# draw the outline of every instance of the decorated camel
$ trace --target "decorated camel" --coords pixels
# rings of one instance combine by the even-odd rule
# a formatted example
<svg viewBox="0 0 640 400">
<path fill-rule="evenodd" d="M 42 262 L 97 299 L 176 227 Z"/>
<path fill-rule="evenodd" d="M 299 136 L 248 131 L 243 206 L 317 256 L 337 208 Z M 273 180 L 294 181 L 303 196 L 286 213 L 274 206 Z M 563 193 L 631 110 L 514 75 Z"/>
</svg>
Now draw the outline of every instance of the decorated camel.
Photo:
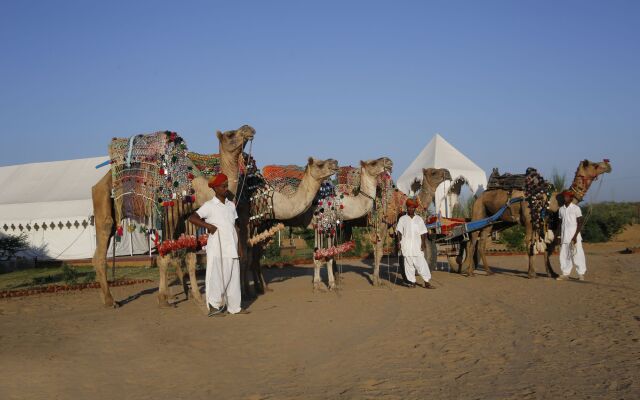
<svg viewBox="0 0 640 400">
<path fill-rule="evenodd" d="M 544 224 L 548 219 L 548 214 L 558 212 L 560 206 L 558 202 L 559 192 L 549 192 L 534 200 L 548 204 L 546 218 L 543 214 L 540 218 L 533 218 L 530 206 L 531 198 L 509 206 L 502 216 L 501 221 L 505 222 L 507 226 L 519 224 L 525 227 L 525 235 L 524 242 L 527 248 L 528 260 L 528 278 L 537 278 L 533 257 L 537 251 L 543 252 L 545 265 L 547 273 L 550 277 L 557 277 L 551 266 L 550 257 L 554 249 L 554 241 L 549 238 L 545 238 L 546 234 Z M 518 190 L 509 191 L 502 189 L 484 191 L 475 201 L 473 207 L 472 220 L 478 220 L 494 214 L 512 198 L 526 197 L 525 192 Z M 608 160 L 601 162 L 592 162 L 584 159 L 579 165 L 570 189 L 575 195 L 573 200 L 576 204 L 582 200 L 593 182 L 602 174 L 611 172 L 611 167 Z M 476 250 L 487 274 L 492 274 L 486 258 L 485 249 L 491 233 L 496 226 L 491 225 L 480 231 L 472 233 L 466 247 L 466 258 L 463 265 L 466 269 L 466 275 L 474 276 L 474 259 Z"/>
<path fill-rule="evenodd" d="M 336 248 L 340 239 L 340 231 L 346 224 L 349 229 L 353 227 L 352 221 L 362 220 L 361 225 L 365 226 L 367 222 L 367 216 L 373 209 L 376 201 L 378 182 L 392 171 L 393 161 L 385 156 L 374 160 L 361 161 L 359 170 L 349 167 L 341 167 L 344 182 L 338 184 L 337 193 L 332 193 L 319 201 L 318 208 L 306 217 L 312 221 L 311 225 L 315 232 L 315 243 L 316 251 L 326 248 Z M 334 270 L 335 257 L 331 255 L 321 256 L 314 254 L 314 275 L 313 282 L 314 290 L 320 290 L 324 288 L 321 280 L 320 271 L 323 265 L 327 265 L 328 285 L 329 290 L 336 289 Z M 352 182 L 349 182 L 349 175 L 353 176 Z M 374 278 L 378 275 L 374 267 Z"/>
<path fill-rule="evenodd" d="M 264 176 L 261 174 L 249 180 L 249 191 L 251 210 L 251 216 L 248 225 L 249 239 L 248 262 L 253 275 L 256 292 L 264 293 L 269 289 L 259 264 L 265 247 L 270 241 L 274 234 L 285 226 L 294 226 L 304 219 L 324 181 L 338 172 L 338 162 L 333 159 L 320 160 L 310 156 L 304 169 L 293 166 L 266 166 L 263 170 Z M 244 294 L 250 293 L 248 279 L 243 279 Z"/>
<path fill-rule="evenodd" d="M 101 296 L 104 306 L 117 306 L 110 291 L 106 275 L 106 254 L 110 239 L 121 231 L 120 227 L 116 228 L 124 218 L 132 218 L 145 225 L 156 229 L 156 239 L 161 229 L 164 243 L 155 242 L 161 252 L 157 259 L 160 276 L 158 300 L 160 306 L 168 306 L 167 268 L 173 264 L 187 295 L 182 266 L 182 258 L 170 251 L 162 253 L 163 245 L 173 243 L 180 238 L 192 238 L 182 252 L 187 266 L 191 287 L 191 296 L 199 305 L 203 303 L 197 284 L 196 269 L 195 238 L 196 228 L 184 222 L 187 216 L 206 201 L 213 197 L 213 192 L 208 186 L 208 175 L 222 172 L 230 178 L 230 190 L 237 191 L 242 151 L 247 142 L 255 137 L 255 128 L 245 125 L 236 130 L 217 132 L 219 143 L 219 157 L 204 156 L 187 152 L 185 141 L 174 132 L 160 132 L 149 135 L 140 135 L 127 139 L 114 139 L 110 147 L 112 169 L 92 189 L 96 234 L 96 248 L 93 259 L 93 264 L 101 289 Z"/>
<path fill-rule="evenodd" d="M 379 277 L 380 265 L 383 254 L 385 241 L 388 237 L 389 229 L 393 228 L 402 212 L 407 195 L 396 189 L 390 179 L 393 163 L 389 158 L 383 158 L 362 163 L 360 174 L 362 178 L 360 193 L 356 196 L 346 196 L 342 201 L 343 210 L 341 216 L 349 231 L 354 227 L 371 227 L 369 238 L 374 249 L 374 264 L 371 279 L 373 285 L 379 286 L 381 282 Z M 419 198 L 422 210 L 425 212 L 432 200 L 438 185 L 445 180 L 451 179 L 449 171 L 445 169 L 423 168 L 423 178 L 419 186 Z M 336 261 L 332 256 L 319 260 L 315 260 L 314 289 L 322 289 L 319 271 L 323 264 L 327 264 L 328 277 L 330 290 L 335 289 L 335 278 L 333 274 L 333 265 Z"/>
</svg>

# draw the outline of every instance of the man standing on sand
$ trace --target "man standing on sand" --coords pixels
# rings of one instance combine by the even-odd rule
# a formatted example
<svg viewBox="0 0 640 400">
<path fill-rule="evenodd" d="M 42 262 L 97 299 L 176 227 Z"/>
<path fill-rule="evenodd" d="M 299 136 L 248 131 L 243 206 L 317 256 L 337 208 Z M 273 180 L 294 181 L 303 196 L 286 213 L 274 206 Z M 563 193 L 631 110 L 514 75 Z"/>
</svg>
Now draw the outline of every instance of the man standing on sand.
<svg viewBox="0 0 640 400">
<path fill-rule="evenodd" d="M 241 308 L 241 295 L 239 261 L 239 255 L 241 251 L 238 245 L 238 235 L 236 221 L 238 217 L 234 203 L 228 199 L 228 180 L 225 174 L 218 174 L 209 180 L 208 186 L 213 189 L 215 194 L 213 198 L 205 203 L 189 217 L 189 221 L 197 226 L 205 229 L 209 232 L 208 241 L 206 246 L 207 260 L 205 286 L 205 295 L 210 316 L 222 316 L 227 313 L 234 314 L 245 314 L 249 312 Z"/>
<path fill-rule="evenodd" d="M 559 216 L 562 220 L 561 227 L 561 234 L 560 263 L 562 274 L 556 280 L 568 280 L 574 264 L 580 280 L 583 281 L 586 270 L 586 263 L 585 256 L 582 245 L 582 238 L 580 232 L 583 225 L 583 219 L 581 209 L 573 201 L 573 192 L 566 190 L 563 194 L 564 204 L 559 210 Z"/>
<path fill-rule="evenodd" d="M 427 230 L 426 225 L 423 219 L 415 214 L 415 211 L 418 206 L 418 201 L 411 199 L 406 200 L 407 214 L 402 216 L 398 221 L 396 230 L 398 234 L 398 240 L 404 261 L 404 268 L 407 280 L 409 281 L 409 287 L 413 288 L 417 285 L 415 276 L 416 270 L 425 282 L 424 288 L 435 289 L 429 282 L 431 276 L 427 262 L 424 255 L 423 249 L 426 249 L 426 238 Z"/>
</svg>

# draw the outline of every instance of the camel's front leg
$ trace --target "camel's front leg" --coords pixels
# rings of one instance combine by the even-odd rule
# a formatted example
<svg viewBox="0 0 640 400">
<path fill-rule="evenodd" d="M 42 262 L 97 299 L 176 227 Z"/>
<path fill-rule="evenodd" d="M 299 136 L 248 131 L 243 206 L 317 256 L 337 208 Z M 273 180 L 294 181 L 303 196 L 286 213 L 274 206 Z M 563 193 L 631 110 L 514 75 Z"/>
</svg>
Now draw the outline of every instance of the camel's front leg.
<svg viewBox="0 0 640 400">
<path fill-rule="evenodd" d="M 463 265 L 467 271 L 464 274 L 467 276 L 474 276 L 474 270 L 475 266 L 473 261 L 475 256 L 475 248 L 478 243 L 479 232 L 472 232 L 470 239 L 466 243 L 467 255 Z"/>
<path fill-rule="evenodd" d="M 326 265 L 328 278 L 328 286 L 329 290 L 333 290 L 336 289 L 336 284 L 334 274 L 334 262 L 335 262 L 333 258 L 332 258 L 327 261 Z"/>
<path fill-rule="evenodd" d="M 197 257 L 196 253 L 192 252 L 188 252 L 185 257 L 185 261 L 187 266 L 189 277 L 190 284 L 191 288 L 190 290 L 190 294 L 195 303 L 199 305 L 204 306 L 205 305 L 200 292 L 197 280 L 196 272 L 197 262 Z M 185 295 L 187 292 L 185 288 Z"/>
<path fill-rule="evenodd" d="M 171 261 L 171 256 L 159 256 L 157 259 L 157 263 L 159 271 L 160 278 L 159 282 L 158 303 L 160 307 L 169 307 L 170 305 L 168 301 L 169 296 L 168 285 L 168 280 L 167 273 L 168 267 Z"/>
<path fill-rule="evenodd" d="M 317 291 L 324 291 L 325 288 L 322 282 L 320 274 L 320 271 L 323 264 L 323 260 L 318 260 L 314 259 L 314 269 L 313 288 L 314 292 Z"/>
<path fill-rule="evenodd" d="M 480 239 L 478 245 L 478 252 L 480 256 L 482 261 L 483 267 L 487 275 L 492 275 L 495 273 L 491 269 L 488 262 L 486 255 L 486 247 L 490 237 L 491 229 L 490 227 L 486 229 L 483 229 L 480 233 Z"/>
<path fill-rule="evenodd" d="M 383 241 L 379 241 L 375 243 L 374 252 L 374 266 L 372 276 L 372 281 L 374 286 L 381 286 L 382 284 L 380 277 L 380 264 L 383 254 Z"/>
</svg>

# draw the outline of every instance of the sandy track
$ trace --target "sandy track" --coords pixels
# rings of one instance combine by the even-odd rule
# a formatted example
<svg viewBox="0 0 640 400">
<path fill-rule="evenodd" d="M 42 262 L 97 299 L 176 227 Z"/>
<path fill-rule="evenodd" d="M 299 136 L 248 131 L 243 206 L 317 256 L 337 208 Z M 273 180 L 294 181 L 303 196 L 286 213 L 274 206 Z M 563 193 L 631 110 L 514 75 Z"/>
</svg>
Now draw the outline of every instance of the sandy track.
<svg viewBox="0 0 640 400">
<path fill-rule="evenodd" d="M 469 278 L 435 271 L 434 282 L 438 290 L 408 289 L 390 284 L 388 288 L 372 289 L 364 275 L 370 268 L 358 262 L 345 267 L 341 291 L 334 293 L 312 293 L 310 268 L 293 268 L 269 271 L 274 292 L 260 298 L 250 306 L 252 315 L 206 318 L 192 302 L 183 302 L 173 309 L 157 309 L 151 284 L 113 289 L 118 300 L 142 291 L 142 296 L 117 310 L 100 308 L 97 290 L 45 296 L 0 300 L 0 399 L 68 399 L 249 398 L 371 398 L 382 399 L 433 398 L 579 399 L 592 398 L 632 399 L 640 397 L 640 350 L 640 254 L 621 255 L 599 249 L 588 252 L 588 282 L 558 282 L 545 278 L 526 280 L 526 260 L 524 256 L 490 257 L 491 264 L 499 268 L 497 276 Z"/>
</svg>

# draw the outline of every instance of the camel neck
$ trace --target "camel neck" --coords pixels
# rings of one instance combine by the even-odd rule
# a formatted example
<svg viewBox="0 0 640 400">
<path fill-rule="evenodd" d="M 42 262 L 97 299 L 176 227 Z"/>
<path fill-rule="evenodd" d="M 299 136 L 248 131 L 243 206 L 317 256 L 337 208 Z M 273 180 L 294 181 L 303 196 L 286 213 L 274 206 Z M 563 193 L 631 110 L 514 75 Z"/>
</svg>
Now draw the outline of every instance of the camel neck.
<svg viewBox="0 0 640 400">
<path fill-rule="evenodd" d="M 289 197 L 279 192 L 275 192 L 273 195 L 273 207 L 275 218 L 279 220 L 286 220 L 294 218 L 304 213 L 311 205 L 320 187 L 321 182 L 311 176 L 310 172 L 307 170 L 305 173 L 301 182 L 293 196 Z"/>
<path fill-rule="evenodd" d="M 368 213 L 373 209 L 373 204 L 376 194 L 376 178 L 366 173 L 363 167 L 361 169 L 360 175 L 361 173 L 360 191 L 358 195 L 354 196 L 347 196 L 341 201 L 344 207 L 342 213 L 344 220 L 352 220 L 362 217 Z"/>
<path fill-rule="evenodd" d="M 231 152 L 224 151 L 220 146 L 220 157 L 221 171 L 228 177 L 229 183 L 229 191 L 235 195 L 237 190 L 239 173 L 238 175 L 238 160 L 240 156 L 241 149 Z"/>
</svg>

